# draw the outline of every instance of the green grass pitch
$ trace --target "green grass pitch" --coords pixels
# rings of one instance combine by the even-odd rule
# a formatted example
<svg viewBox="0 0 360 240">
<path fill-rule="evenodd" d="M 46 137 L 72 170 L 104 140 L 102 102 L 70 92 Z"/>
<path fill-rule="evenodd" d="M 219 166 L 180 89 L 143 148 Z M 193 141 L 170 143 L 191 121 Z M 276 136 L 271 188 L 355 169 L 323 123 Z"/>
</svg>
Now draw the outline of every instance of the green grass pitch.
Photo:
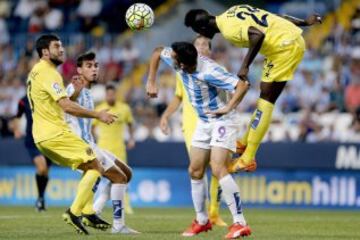
<svg viewBox="0 0 360 240">
<path fill-rule="evenodd" d="M 89 240 L 96 239 L 102 240 L 111 239 L 158 240 L 185 239 L 179 235 L 190 223 L 194 215 L 193 210 L 189 208 L 137 209 L 134 215 L 126 216 L 126 221 L 129 226 L 143 233 L 141 235 L 133 236 L 123 236 L 113 235 L 109 232 L 103 232 L 90 229 L 90 236 L 78 236 L 73 229 L 62 221 L 61 215 L 66 208 L 54 208 L 50 207 L 46 213 L 36 213 L 33 208 L 27 207 L 8 207 L 0 206 L 0 239 L 32 239 L 36 240 L 61 239 L 85 239 Z M 332 211 L 322 210 L 318 211 L 310 210 L 289 210 L 247 209 L 245 213 L 248 222 L 253 230 L 253 234 L 246 239 L 296 240 L 307 239 L 341 240 L 348 239 L 360 239 L 360 212 L 354 211 Z M 228 229 L 215 226 L 212 231 L 192 238 L 194 239 L 223 239 Z M 230 215 L 226 209 L 222 209 L 221 214 L 228 223 L 230 222 Z M 104 216 L 107 220 L 111 221 L 111 210 L 107 209 Z"/>
</svg>

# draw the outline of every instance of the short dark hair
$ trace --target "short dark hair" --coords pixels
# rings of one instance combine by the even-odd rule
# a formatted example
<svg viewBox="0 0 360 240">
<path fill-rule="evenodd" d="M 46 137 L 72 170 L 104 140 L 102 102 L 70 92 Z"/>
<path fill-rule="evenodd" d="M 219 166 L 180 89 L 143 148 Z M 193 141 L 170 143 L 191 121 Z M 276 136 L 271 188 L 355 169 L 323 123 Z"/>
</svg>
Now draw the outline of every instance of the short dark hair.
<svg viewBox="0 0 360 240">
<path fill-rule="evenodd" d="M 105 88 L 106 91 L 111 90 L 112 90 L 116 91 L 116 88 L 114 84 L 107 84 Z"/>
<path fill-rule="evenodd" d="M 185 17 L 184 23 L 186 27 L 192 27 L 197 24 L 195 23 L 200 20 L 207 19 L 208 15 L 209 17 L 209 12 L 203 9 L 193 9 L 189 11 L 188 11 Z"/>
<path fill-rule="evenodd" d="M 198 54 L 196 49 L 194 45 L 192 43 L 186 42 L 174 42 L 171 46 L 172 50 L 176 53 L 178 61 L 188 66 L 193 66 L 197 64 L 197 58 Z"/>
<path fill-rule="evenodd" d="M 78 56 L 77 61 L 77 67 L 82 67 L 83 62 L 86 61 L 90 61 L 95 59 L 96 58 L 96 54 L 94 52 L 90 51 L 91 52 L 86 52 Z"/>
<path fill-rule="evenodd" d="M 50 43 L 53 41 L 60 41 L 60 39 L 57 35 L 53 34 L 43 34 L 45 35 L 41 35 L 36 41 L 36 45 L 35 43 L 36 50 L 40 58 L 41 58 L 43 54 L 42 55 L 42 50 L 45 49 L 49 49 Z"/>
<path fill-rule="evenodd" d="M 212 40 L 200 34 L 197 34 L 195 38 L 193 39 L 192 43 L 195 44 L 195 41 L 200 38 L 204 38 L 208 40 L 209 49 L 211 50 L 212 46 L 211 41 Z"/>
</svg>

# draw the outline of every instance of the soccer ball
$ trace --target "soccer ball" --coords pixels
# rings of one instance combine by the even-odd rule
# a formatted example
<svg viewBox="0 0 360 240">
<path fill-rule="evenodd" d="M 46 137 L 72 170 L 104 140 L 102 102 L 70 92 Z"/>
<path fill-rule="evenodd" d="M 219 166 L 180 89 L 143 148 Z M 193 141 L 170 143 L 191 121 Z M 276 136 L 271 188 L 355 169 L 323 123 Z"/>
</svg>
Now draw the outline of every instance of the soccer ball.
<svg viewBox="0 0 360 240">
<path fill-rule="evenodd" d="M 148 5 L 141 3 L 136 3 L 132 5 L 131 5 L 126 12 L 126 16 L 125 17 L 127 24 L 130 28 L 132 30 L 142 30 L 151 27 L 154 21 L 154 14 L 152 10 Z"/>
</svg>

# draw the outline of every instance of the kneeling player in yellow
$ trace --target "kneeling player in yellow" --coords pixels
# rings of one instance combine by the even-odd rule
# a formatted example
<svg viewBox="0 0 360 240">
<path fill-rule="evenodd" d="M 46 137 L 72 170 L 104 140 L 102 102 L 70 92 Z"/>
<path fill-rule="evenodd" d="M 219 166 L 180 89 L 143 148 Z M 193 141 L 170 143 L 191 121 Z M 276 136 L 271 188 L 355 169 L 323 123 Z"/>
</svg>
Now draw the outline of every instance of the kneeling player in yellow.
<svg viewBox="0 0 360 240">
<path fill-rule="evenodd" d="M 176 85 L 175 96 L 164 112 L 161 118 L 160 123 L 160 127 L 162 131 L 166 134 L 170 133 L 169 132 L 168 120 L 171 116 L 179 107 L 182 102 L 183 104 L 182 120 L 183 128 L 183 132 L 186 148 L 188 153 L 190 153 L 191 142 L 196 126 L 198 119 L 197 115 L 194 109 L 188 99 L 186 95 L 186 91 L 182 82 L 179 74 L 176 74 Z M 212 175 L 211 179 L 210 188 L 210 198 L 209 215 L 209 219 L 211 223 L 219 226 L 227 226 L 227 224 L 223 221 L 219 215 L 219 211 L 221 200 L 221 189 L 218 180 Z M 211 40 L 205 37 L 198 35 L 194 40 L 194 45 L 197 50 L 199 54 L 207 57 L 211 57 Z"/>
<path fill-rule="evenodd" d="M 238 144 L 237 152 L 242 154 L 229 168 L 230 172 L 241 171 L 254 171 L 256 168 L 255 156 L 258 148 L 270 124 L 274 105 L 285 86 L 287 81 L 292 80 L 294 72 L 301 61 L 305 51 L 305 43 L 302 35 L 302 30 L 297 26 L 310 26 L 316 23 L 321 23 L 321 17 L 317 15 L 312 15 L 305 20 L 303 20 L 288 16 L 279 16 L 261 9 L 256 8 L 249 5 L 237 5 L 232 7 L 222 14 L 217 16 L 210 15 L 206 10 L 200 9 L 191 10 L 186 14 L 185 21 L 185 25 L 192 28 L 196 32 L 211 39 L 217 33 L 221 33 L 223 37 L 236 46 L 249 48 L 238 74 L 241 79 L 247 80 L 250 65 L 253 61 L 258 52 L 265 56 L 261 85 L 260 86 L 261 91 L 256 110 L 253 114 L 251 121 L 246 132 Z"/>
<path fill-rule="evenodd" d="M 73 169 L 78 169 L 83 171 L 83 176 L 80 180 L 77 193 L 72 205 L 63 215 L 64 220 L 69 224 L 74 227 L 77 232 L 81 234 L 89 234 L 81 222 L 81 215 L 88 200 L 92 198 L 98 181 L 103 170 L 92 149 L 88 144 L 70 130 L 64 119 L 64 112 L 78 117 L 95 118 L 101 121 L 109 124 L 113 122 L 116 116 L 103 111 L 99 112 L 85 109 L 70 100 L 64 88 L 62 76 L 57 72 L 56 67 L 64 62 L 64 49 L 60 40 L 57 36 L 50 34 L 40 36 L 36 43 L 36 50 L 41 60 L 34 66 L 29 74 L 27 84 L 27 93 L 32 112 L 33 122 L 33 133 L 34 141 L 38 149 L 47 157 L 59 165 L 67 166 Z M 93 216 L 99 222 L 103 222 L 99 217 Z M 113 173 L 109 171 L 109 176 L 112 180 Z"/>
</svg>

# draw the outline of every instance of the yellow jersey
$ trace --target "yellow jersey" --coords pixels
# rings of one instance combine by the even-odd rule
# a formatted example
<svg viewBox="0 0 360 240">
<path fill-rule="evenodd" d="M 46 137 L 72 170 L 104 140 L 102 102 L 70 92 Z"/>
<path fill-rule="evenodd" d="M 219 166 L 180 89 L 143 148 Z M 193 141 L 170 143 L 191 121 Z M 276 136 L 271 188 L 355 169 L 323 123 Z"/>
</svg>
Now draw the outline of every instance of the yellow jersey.
<svg viewBox="0 0 360 240">
<path fill-rule="evenodd" d="M 298 38 L 302 33 L 302 29 L 298 27 L 289 21 L 281 17 L 261 9 L 256 8 L 249 5 L 237 5 L 232 7 L 222 14 L 216 17 L 216 23 L 223 37 L 238 47 L 249 47 L 249 43 L 248 30 L 250 26 L 257 28 L 265 34 L 265 38 L 260 49 L 260 53 L 267 57 L 275 54 Z"/>
<path fill-rule="evenodd" d="M 130 107 L 126 103 L 120 102 L 116 102 L 114 106 L 110 106 L 108 103 L 104 102 L 99 105 L 96 108 L 97 111 L 108 109 L 109 113 L 116 114 L 117 118 L 114 123 L 108 125 L 102 122 L 95 120 L 93 124 L 97 127 L 97 131 L 98 135 L 97 142 L 98 146 L 107 150 L 119 157 L 118 155 L 123 155 L 119 153 L 125 150 L 124 129 L 125 125 L 130 124 L 128 123 L 133 123 L 133 118 L 132 113 Z M 120 160 L 125 160 L 124 158 Z"/>
<path fill-rule="evenodd" d="M 27 93 L 32 111 L 33 123 L 33 134 L 34 142 L 36 143 L 51 139 L 62 134 L 62 133 L 71 131 L 64 119 L 64 113 L 57 101 L 67 96 L 64 86 L 62 77 L 57 70 L 55 65 L 44 60 L 40 60 L 37 64 L 35 64 L 28 76 L 27 85 Z"/>
</svg>

